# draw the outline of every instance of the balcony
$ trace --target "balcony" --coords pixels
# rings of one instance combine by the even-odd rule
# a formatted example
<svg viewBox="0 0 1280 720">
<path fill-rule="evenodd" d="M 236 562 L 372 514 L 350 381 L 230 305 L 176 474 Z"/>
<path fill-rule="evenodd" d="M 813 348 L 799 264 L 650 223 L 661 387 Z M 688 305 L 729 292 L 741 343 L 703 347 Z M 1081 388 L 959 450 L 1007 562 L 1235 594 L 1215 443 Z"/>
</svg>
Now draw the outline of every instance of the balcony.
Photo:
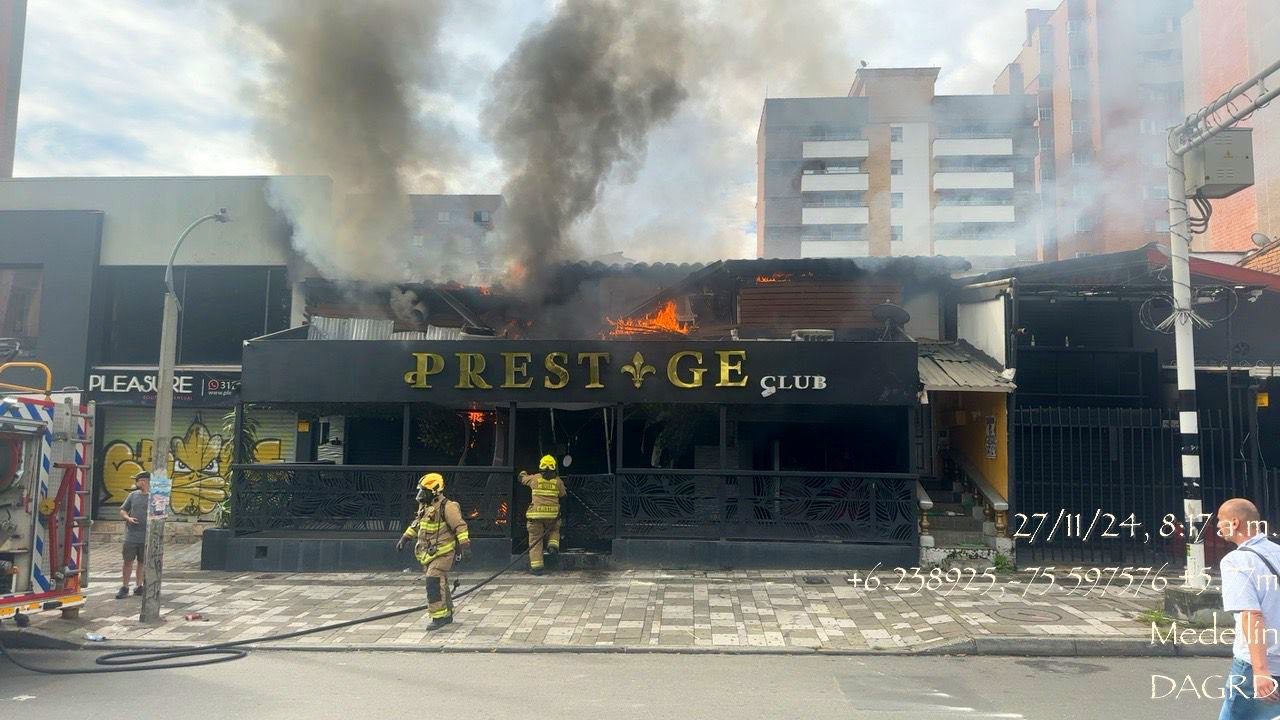
<svg viewBox="0 0 1280 720">
<path fill-rule="evenodd" d="M 850 225 L 867 224 L 869 220 L 869 209 L 865 207 L 803 207 L 802 212 L 802 225 Z"/>
<path fill-rule="evenodd" d="M 933 157 L 968 156 L 1007 156 L 1013 154 L 1012 137 L 993 137 L 991 138 L 938 138 L 933 141 Z"/>
<path fill-rule="evenodd" d="M 941 205 L 934 208 L 932 220 L 936 223 L 975 223 L 998 222 L 1015 222 L 1015 210 L 1013 205 Z"/>
<path fill-rule="evenodd" d="M 831 173 L 829 174 L 807 174 L 802 176 L 801 192 L 847 192 L 866 191 L 868 187 L 868 173 Z"/>
<path fill-rule="evenodd" d="M 1013 237 L 997 236 L 998 237 L 942 239 L 934 239 L 934 253 L 939 255 L 960 257 L 1003 256 L 1016 256 L 1016 243 Z"/>
<path fill-rule="evenodd" d="M 831 140 L 827 141 L 803 141 L 802 152 L 804 159 L 860 158 L 866 158 L 869 153 L 869 145 L 867 140 Z"/>
<path fill-rule="evenodd" d="M 937 172 L 934 176 L 934 188 L 939 190 L 960 189 L 1014 189 L 1014 174 L 1008 171 L 984 172 Z"/>
<path fill-rule="evenodd" d="M 866 257 L 870 255 L 870 242 L 865 240 L 802 240 L 800 254 L 802 258 L 831 258 L 854 257 Z"/>
</svg>

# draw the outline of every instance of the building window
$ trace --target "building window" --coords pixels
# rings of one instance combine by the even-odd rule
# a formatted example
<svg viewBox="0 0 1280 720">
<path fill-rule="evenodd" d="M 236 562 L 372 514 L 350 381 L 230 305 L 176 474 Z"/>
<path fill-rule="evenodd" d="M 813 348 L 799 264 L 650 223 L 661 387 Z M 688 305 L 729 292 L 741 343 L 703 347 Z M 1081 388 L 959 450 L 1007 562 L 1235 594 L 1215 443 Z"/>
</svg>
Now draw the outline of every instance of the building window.
<svg viewBox="0 0 1280 720">
<path fill-rule="evenodd" d="M 1071 127 L 1071 132 L 1074 134 L 1078 134 L 1087 133 L 1089 129 L 1088 122 L 1081 120 L 1072 120 Z"/>
<path fill-rule="evenodd" d="M 903 128 L 900 126 L 890 126 L 890 136 L 891 142 L 896 143 L 903 141 Z"/>
<path fill-rule="evenodd" d="M 1071 157 L 1073 166 L 1083 166 L 1089 164 L 1089 158 L 1087 153 L 1080 151 L 1073 151 Z"/>
<path fill-rule="evenodd" d="M 3 337 L 20 339 L 26 347 L 30 348 L 32 342 L 38 335 L 39 314 L 42 291 L 42 267 L 10 267 L 0 269 L 0 333 Z"/>
<path fill-rule="evenodd" d="M 1052 107 L 1047 105 L 1043 105 L 1038 108 L 1038 118 L 1042 121 L 1049 122 L 1052 117 Z"/>
<path fill-rule="evenodd" d="M 1093 217 L 1085 212 L 1075 217 L 1074 226 L 1076 232 L 1084 232 L 1091 231 L 1094 227 Z"/>
<path fill-rule="evenodd" d="M 1087 53 L 1079 52 L 1074 52 L 1070 54 L 1069 61 L 1069 68 L 1074 69 L 1087 67 L 1088 62 L 1088 57 Z"/>
<path fill-rule="evenodd" d="M 414 234 L 411 241 L 413 247 L 417 247 L 420 248 L 425 247 L 425 236 L 421 234 Z"/>
<path fill-rule="evenodd" d="M 898 242 L 903 240 L 903 227 L 900 225 L 892 225 L 890 229 L 890 240 L 893 242 Z"/>
<path fill-rule="evenodd" d="M 290 294 L 284 268 L 254 267 L 201 266 L 176 269 L 174 282 L 182 307 L 178 343 L 178 362 L 182 364 L 240 364 L 243 341 L 288 327 Z M 102 268 L 105 314 L 101 363 L 106 364 L 153 364 L 157 362 L 164 290 L 162 267 L 120 267 Z"/>
<path fill-rule="evenodd" d="M 891 193 L 891 208 L 903 208 L 903 193 Z"/>
<path fill-rule="evenodd" d="M 903 160 L 891 160 L 891 175 L 903 175 Z"/>
<path fill-rule="evenodd" d="M 448 211 L 437 211 L 437 222 L 442 223 L 447 223 L 451 222 L 451 213 Z"/>
<path fill-rule="evenodd" d="M 1053 139 L 1051 134 L 1047 131 L 1039 136 L 1040 149 L 1045 152 L 1049 152 L 1052 151 L 1053 145 Z"/>
<path fill-rule="evenodd" d="M 486 210 L 476 210 L 473 214 L 473 219 L 476 224 L 486 224 L 491 222 L 491 213 Z"/>
</svg>

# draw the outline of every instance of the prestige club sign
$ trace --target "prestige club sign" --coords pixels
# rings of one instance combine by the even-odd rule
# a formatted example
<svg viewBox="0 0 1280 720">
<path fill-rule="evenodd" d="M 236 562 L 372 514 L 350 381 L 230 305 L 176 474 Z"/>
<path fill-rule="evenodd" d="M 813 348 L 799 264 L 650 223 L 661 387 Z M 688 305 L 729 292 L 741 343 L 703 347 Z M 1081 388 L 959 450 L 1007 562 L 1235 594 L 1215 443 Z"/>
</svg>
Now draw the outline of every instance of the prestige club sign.
<svg viewBox="0 0 1280 720">
<path fill-rule="evenodd" d="M 285 339 L 253 341 L 245 346 L 241 398 L 245 402 L 419 402 L 466 403 L 477 402 L 594 403 L 606 402 L 913 405 L 919 388 L 915 342 L 851 342 L 604 340 L 327 341 Z"/>
</svg>

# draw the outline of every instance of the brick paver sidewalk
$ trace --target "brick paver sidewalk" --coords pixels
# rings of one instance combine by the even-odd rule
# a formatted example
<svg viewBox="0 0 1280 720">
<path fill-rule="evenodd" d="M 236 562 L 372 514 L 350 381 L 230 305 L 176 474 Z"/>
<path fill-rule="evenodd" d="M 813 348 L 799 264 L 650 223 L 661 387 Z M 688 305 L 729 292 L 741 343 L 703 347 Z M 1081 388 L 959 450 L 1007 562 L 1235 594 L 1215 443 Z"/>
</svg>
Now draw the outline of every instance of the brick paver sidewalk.
<svg viewBox="0 0 1280 720">
<path fill-rule="evenodd" d="M 878 573 L 879 587 L 871 590 L 849 583 L 850 571 L 645 571 L 577 572 L 537 577 L 516 569 L 457 604 L 457 623 L 442 632 L 427 634 L 422 613 L 289 640 L 294 645 L 338 647 L 416 646 L 461 649 L 720 649 L 925 650 L 961 640 L 986 637 L 1149 640 L 1151 627 L 1135 618 L 1142 611 L 1160 605 L 1161 595 L 1145 586 L 1138 591 L 1070 592 L 1068 584 L 1025 584 L 1030 575 L 1001 576 L 996 584 L 978 582 L 920 591 L 917 582 L 901 583 L 894 572 Z M 153 627 L 137 622 L 139 599 L 113 600 L 118 581 L 108 560 L 119 557 L 118 547 L 96 547 L 89 603 L 77 621 L 45 613 L 34 620 L 33 627 L 83 643 L 85 633 L 102 633 L 110 643 L 212 643 L 308 628 L 426 603 L 422 579 L 417 573 L 296 574 L 200 572 L 197 546 L 166 549 L 165 624 Z M 459 575 L 461 590 L 488 575 L 477 570 Z M 185 620 L 186 613 L 200 613 L 201 620 Z"/>
</svg>

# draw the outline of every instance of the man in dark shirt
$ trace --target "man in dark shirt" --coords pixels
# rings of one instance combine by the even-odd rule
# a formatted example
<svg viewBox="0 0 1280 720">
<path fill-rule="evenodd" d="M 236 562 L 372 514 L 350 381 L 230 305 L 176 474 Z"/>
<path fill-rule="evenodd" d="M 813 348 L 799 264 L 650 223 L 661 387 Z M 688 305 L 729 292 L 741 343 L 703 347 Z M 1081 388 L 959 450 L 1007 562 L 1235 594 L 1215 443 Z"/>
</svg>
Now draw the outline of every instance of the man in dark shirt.
<svg viewBox="0 0 1280 720">
<path fill-rule="evenodd" d="M 149 497 L 149 487 L 150 473 L 145 470 L 134 475 L 135 488 L 125 499 L 120 508 L 120 515 L 126 524 L 123 551 L 122 586 L 116 595 L 116 599 L 126 599 L 129 593 L 129 577 L 136 561 L 136 585 L 134 595 L 141 595 L 143 591 L 143 560 L 146 537 Z"/>
</svg>

